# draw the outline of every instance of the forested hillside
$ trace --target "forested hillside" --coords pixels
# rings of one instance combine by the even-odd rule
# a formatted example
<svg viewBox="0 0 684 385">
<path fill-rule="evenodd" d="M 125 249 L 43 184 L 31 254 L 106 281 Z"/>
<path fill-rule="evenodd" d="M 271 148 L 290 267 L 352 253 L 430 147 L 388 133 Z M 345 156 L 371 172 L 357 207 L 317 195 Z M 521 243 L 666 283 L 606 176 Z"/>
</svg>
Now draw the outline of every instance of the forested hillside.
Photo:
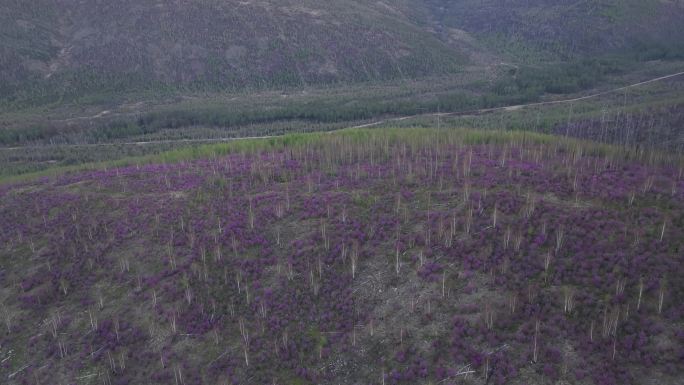
<svg viewBox="0 0 684 385">
<path fill-rule="evenodd" d="M 430 9 L 441 36 L 446 39 L 461 35 L 465 30 L 489 49 L 510 56 L 515 60 L 529 62 L 541 60 L 583 58 L 596 55 L 619 54 L 641 59 L 657 59 L 681 57 L 684 53 L 681 42 L 684 37 L 682 22 L 684 18 L 684 1 L 640 0 L 476 0 L 424 0 Z"/>
<path fill-rule="evenodd" d="M 464 55 L 448 47 L 419 23 L 423 16 L 411 14 L 411 7 L 360 1 L 217 1 L 209 0 L 176 2 L 143 0 L 92 1 L 84 2 L 41 0 L 41 6 L 20 1 L 5 3 L 2 11 L 3 60 L 2 89 L 19 97 L 49 96 L 53 93 L 97 92 L 104 86 L 120 91 L 175 85 L 204 89 L 270 88 L 280 86 L 375 80 L 421 76 L 455 71 L 464 61 Z"/>
<path fill-rule="evenodd" d="M 62 102 L 85 96 L 117 95 L 145 91 L 240 90 L 419 78 L 457 73 L 469 68 L 504 62 L 539 62 L 563 59 L 584 59 L 591 55 L 611 53 L 641 58 L 667 58 L 681 55 L 683 6 L 681 1 L 604 1 L 588 0 L 572 2 L 553 0 L 515 1 L 427 0 L 376 1 L 342 0 L 331 1 L 295 0 L 264 1 L 204 0 L 178 1 L 128 0 L 104 1 L 40 0 L 33 1 L 6 0 L 0 7 L 0 88 L 5 106 Z"/>
</svg>

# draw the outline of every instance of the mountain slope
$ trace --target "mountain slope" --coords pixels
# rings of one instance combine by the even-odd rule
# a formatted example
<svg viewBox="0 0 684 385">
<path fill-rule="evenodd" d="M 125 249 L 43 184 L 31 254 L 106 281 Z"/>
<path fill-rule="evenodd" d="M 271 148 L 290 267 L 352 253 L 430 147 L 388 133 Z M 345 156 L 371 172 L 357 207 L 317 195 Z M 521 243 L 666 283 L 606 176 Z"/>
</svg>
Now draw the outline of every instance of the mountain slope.
<svg viewBox="0 0 684 385">
<path fill-rule="evenodd" d="M 323 91 L 373 83 L 393 87 L 408 80 L 431 87 L 448 84 L 452 91 L 471 90 L 471 99 L 489 95 L 533 99 L 546 92 L 567 93 L 602 85 L 604 72 L 618 73 L 637 60 L 684 59 L 682 20 L 684 16 L 684 5 L 681 1 L 583 0 L 570 3 L 553 0 L 470 1 L 421 0 L 375 1 L 348 0 L 326 1 L 278 1 L 194 0 L 182 1 L 124 0 L 108 1 L 38 0 L 31 2 L 8 0 L 0 3 L 0 128 L 34 129 L 37 125 L 54 127 L 54 120 L 75 118 L 90 127 L 102 122 L 86 122 L 82 117 L 97 116 L 135 106 L 134 113 L 145 114 L 148 102 L 183 100 L 187 98 L 241 94 L 254 95 L 256 91 L 289 88 Z M 380 90 L 379 103 L 390 97 Z M 649 65 L 641 64 L 623 73 Z M 462 79 L 455 83 L 450 77 Z"/>
<path fill-rule="evenodd" d="M 180 84 L 219 88 L 268 87 L 274 86 L 390 79 L 452 72 L 464 63 L 464 55 L 447 46 L 418 24 L 407 6 L 357 1 L 210 1 L 159 2 L 148 0 L 120 0 L 113 2 L 75 2 L 63 0 L 44 1 L 45 5 L 43 14 L 23 16 L 35 8 L 18 3 L 7 5 L 2 27 L 4 67 L 13 70 L 3 72 L 2 82 L 6 91 L 16 91 L 30 79 L 38 87 L 64 85 L 63 92 L 73 88 L 95 90 L 105 84 L 126 88 L 164 84 Z M 41 44 L 45 45 L 37 58 L 32 52 Z"/>
<path fill-rule="evenodd" d="M 502 51 L 524 60 L 541 57 L 567 59 L 608 53 L 630 53 L 646 58 L 682 54 L 681 42 L 684 38 L 684 30 L 680 21 L 684 19 L 684 1 L 640 0 L 577 0 L 573 1 L 559 0 L 462 0 L 456 1 L 434 0 L 423 0 L 431 12 L 437 29 L 441 36 L 447 39 L 464 31 L 474 36 L 486 46 L 496 51 Z"/>
<path fill-rule="evenodd" d="M 234 90 L 415 78 L 461 71 L 468 64 L 477 66 L 505 61 L 532 61 L 583 58 L 606 52 L 618 52 L 658 58 L 682 53 L 675 49 L 684 37 L 680 22 L 684 17 L 684 6 L 681 1 L 583 0 L 570 3 L 557 0 L 510 1 L 480 0 L 445 1 L 441 0 L 362 1 L 358 0 L 317 1 L 310 0 L 248 1 L 191 0 L 186 1 L 121 0 L 111 1 L 36 0 L 30 3 L 13 0 L 0 4 L 0 90 L 7 100 L 31 100 L 34 105 L 104 92 L 108 95 L 124 94 L 134 90 L 160 90 L 180 87 L 203 90 Z"/>
</svg>

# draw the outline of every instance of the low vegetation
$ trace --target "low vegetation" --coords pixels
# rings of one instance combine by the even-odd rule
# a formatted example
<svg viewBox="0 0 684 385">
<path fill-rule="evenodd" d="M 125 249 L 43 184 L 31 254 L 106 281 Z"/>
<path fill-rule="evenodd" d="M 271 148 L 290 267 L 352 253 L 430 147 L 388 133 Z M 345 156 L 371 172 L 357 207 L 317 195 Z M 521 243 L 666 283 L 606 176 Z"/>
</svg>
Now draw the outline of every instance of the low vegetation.
<svg viewBox="0 0 684 385">
<path fill-rule="evenodd" d="M 4 332 L 0 336 L 0 376 L 9 384 L 37 383 L 280 384 L 541 384 L 560 381 L 581 384 L 681 383 L 683 348 L 684 287 L 676 274 L 684 268 L 684 162 L 679 156 L 649 151 L 628 151 L 611 146 L 524 132 L 417 129 L 358 129 L 211 145 L 10 184 L 0 186 L 0 312 Z"/>
</svg>

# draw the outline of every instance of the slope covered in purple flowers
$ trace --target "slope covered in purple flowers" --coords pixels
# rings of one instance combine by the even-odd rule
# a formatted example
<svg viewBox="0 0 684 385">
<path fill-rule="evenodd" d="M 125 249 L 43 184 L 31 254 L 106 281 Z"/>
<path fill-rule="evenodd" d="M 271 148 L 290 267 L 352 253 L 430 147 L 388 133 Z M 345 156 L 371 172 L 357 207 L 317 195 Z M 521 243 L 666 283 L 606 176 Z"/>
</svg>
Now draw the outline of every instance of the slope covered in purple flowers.
<svg viewBox="0 0 684 385">
<path fill-rule="evenodd" d="M 278 138 L 249 147 L 216 146 L 216 155 L 202 159 L 85 171 L 0 187 L 0 382 L 12 384 L 529 384 L 676 384 L 684 379 L 684 283 L 684 177 L 681 159 L 660 154 L 629 154 L 617 149 L 535 135 L 406 129 L 349 132 Z"/>
</svg>

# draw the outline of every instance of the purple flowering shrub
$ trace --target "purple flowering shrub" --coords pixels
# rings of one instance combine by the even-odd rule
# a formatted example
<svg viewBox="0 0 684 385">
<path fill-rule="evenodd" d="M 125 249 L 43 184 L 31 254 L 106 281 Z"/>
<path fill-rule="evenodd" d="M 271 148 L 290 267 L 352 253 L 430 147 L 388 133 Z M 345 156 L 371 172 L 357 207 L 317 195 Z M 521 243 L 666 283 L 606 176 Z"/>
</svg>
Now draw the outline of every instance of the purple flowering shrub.
<svg viewBox="0 0 684 385">
<path fill-rule="evenodd" d="M 298 147 L 226 155 L 204 160 L 83 172 L 14 185 L 0 190 L 0 300 L 3 331 L 0 335 L 0 376 L 16 383 L 72 383 L 83 377 L 101 383 L 218 384 L 457 383 L 472 379 L 503 385 L 522 378 L 604 384 L 638 384 L 648 372 L 682 379 L 684 287 L 677 274 L 684 268 L 684 180 L 681 169 L 669 164 L 651 164 L 549 144 L 527 143 L 468 145 L 446 141 L 420 145 L 378 138 L 367 143 L 321 143 Z"/>
</svg>

